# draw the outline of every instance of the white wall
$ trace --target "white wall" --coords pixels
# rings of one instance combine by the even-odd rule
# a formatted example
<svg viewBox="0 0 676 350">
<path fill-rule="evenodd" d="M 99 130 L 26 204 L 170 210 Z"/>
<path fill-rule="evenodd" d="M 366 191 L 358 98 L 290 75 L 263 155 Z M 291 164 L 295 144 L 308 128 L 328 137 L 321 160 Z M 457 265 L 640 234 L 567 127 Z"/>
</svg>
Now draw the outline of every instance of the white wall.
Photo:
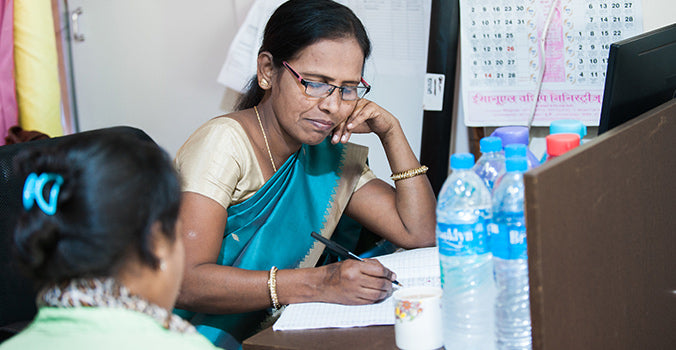
<svg viewBox="0 0 676 350">
<path fill-rule="evenodd" d="M 644 18 L 644 31 L 648 31 L 674 23 L 676 23 L 676 2 L 672 0 L 643 0 Z"/>
<path fill-rule="evenodd" d="M 216 80 L 231 41 L 252 0 L 225 1 L 221 0 L 203 0 L 188 2 L 180 0 L 123 0 L 107 1 L 69 0 L 70 11 L 79 7 L 83 10 L 80 20 L 80 28 L 85 37 L 84 42 L 72 42 L 75 90 L 80 130 L 88 130 L 117 125 L 128 125 L 140 128 L 173 155 L 193 131 L 207 120 L 230 111 L 237 94 L 224 88 Z"/>
</svg>

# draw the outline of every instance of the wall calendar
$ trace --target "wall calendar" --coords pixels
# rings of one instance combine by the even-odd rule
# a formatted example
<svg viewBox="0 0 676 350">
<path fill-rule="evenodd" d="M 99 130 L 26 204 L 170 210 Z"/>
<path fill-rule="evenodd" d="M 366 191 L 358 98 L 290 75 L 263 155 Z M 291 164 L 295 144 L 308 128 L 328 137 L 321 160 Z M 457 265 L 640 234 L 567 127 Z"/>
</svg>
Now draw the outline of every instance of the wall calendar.
<svg viewBox="0 0 676 350">
<path fill-rule="evenodd" d="M 461 86 L 463 107 L 466 126 L 527 125 L 537 91 L 540 74 L 540 58 L 545 62 L 541 89 L 538 99 L 533 125 L 548 126 L 553 119 L 578 119 L 589 125 L 598 125 L 607 65 L 608 54 L 611 43 L 643 33 L 641 0 L 479 0 L 460 0 L 461 52 Z M 541 52 L 540 43 L 551 6 L 555 6 L 549 25 L 545 43 L 545 51 Z"/>
</svg>

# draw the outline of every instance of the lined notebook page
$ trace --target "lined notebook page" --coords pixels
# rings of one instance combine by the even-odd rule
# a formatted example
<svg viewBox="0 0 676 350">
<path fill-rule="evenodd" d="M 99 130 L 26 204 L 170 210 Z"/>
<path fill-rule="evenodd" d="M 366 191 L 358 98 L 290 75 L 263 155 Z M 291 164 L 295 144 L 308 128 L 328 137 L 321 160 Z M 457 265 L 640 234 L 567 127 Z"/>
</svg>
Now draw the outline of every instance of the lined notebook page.
<svg viewBox="0 0 676 350">
<path fill-rule="evenodd" d="M 380 303 L 354 306 L 324 303 L 310 303 L 294 304 L 287 306 L 283 313 L 273 326 L 273 330 L 293 330 L 323 328 L 339 328 L 358 327 L 374 325 L 394 325 L 394 305 L 391 297 Z M 440 286 L 440 271 L 437 247 L 431 247 L 404 251 L 382 256 L 376 258 L 385 266 L 396 273 L 398 281 L 407 287 L 414 286 Z"/>
</svg>

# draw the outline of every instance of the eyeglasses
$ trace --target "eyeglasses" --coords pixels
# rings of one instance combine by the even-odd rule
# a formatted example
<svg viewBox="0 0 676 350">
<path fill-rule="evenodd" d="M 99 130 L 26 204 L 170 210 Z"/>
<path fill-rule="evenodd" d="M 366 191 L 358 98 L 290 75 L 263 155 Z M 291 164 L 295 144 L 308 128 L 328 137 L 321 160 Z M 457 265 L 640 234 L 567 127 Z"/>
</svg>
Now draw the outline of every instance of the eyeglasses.
<svg viewBox="0 0 676 350">
<path fill-rule="evenodd" d="M 340 91 L 342 100 L 349 101 L 357 100 L 365 96 L 370 90 L 371 86 L 361 77 L 361 83 L 365 86 L 338 86 L 326 83 L 310 81 L 303 79 L 286 61 L 282 61 L 283 65 L 292 73 L 305 88 L 305 93 L 311 97 L 324 98 L 330 96 L 336 88 Z"/>
</svg>

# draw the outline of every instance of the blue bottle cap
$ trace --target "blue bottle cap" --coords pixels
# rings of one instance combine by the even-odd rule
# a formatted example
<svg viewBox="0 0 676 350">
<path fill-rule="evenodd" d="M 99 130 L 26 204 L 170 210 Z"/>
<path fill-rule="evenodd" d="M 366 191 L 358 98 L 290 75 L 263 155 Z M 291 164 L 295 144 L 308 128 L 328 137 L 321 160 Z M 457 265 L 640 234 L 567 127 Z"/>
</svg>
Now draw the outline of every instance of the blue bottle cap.
<svg viewBox="0 0 676 350">
<path fill-rule="evenodd" d="M 562 120 L 556 120 L 551 122 L 550 127 L 550 134 L 570 133 L 577 134 L 582 138 L 587 134 L 587 129 L 585 125 L 579 120 L 564 119 Z"/>
<path fill-rule="evenodd" d="M 466 169 L 470 169 L 473 167 L 475 159 L 473 154 L 469 153 L 456 153 L 451 156 L 450 161 L 451 165 L 451 169 L 456 169 L 461 170 Z"/>
<path fill-rule="evenodd" d="M 491 136 L 487 136 L 489 137 L 485 137 L 480 140 L 480 151 L 483 153 L 492 152 L 496 152 L 502 150 L 502 141 L 499 137 Z"/>
<path fill-rule="evenodd" d="M 519 156 L 515 157 L 511 157 L 506 159 L 506 171 L 509 172 L 518 171 L 523 172 L 527 170 L 528 169 L 528 165 L 527 158 L 523 156 Z"/>
<path fill-rule="evenodd" d="M 511 144 L 504 147 L 505 151 L 505 156 L 506 158 L 518 156 L 522 157 L 526 157 L 527 155 L 527 149 L 526 145 L 522 144 Z"/>
</svg>

